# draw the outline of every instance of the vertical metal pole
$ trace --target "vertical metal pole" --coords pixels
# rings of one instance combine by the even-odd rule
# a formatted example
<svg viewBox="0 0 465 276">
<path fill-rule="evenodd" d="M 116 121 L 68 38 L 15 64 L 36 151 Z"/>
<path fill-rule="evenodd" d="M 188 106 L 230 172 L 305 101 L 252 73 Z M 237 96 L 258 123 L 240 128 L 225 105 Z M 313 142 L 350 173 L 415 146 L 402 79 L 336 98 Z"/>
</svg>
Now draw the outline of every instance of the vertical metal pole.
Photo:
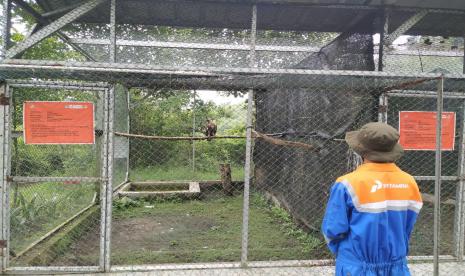
<svg viewBox="0 0 465 276">
<path fill-rule="evenodd" d="M 462 129 L 461 138 L 461 142 L 459 148 L 460 155 L 459 158 L 459 168 L 458 173 L 459 179 L 457 190 L 457 196 L 455 210 L 456 215 L 454 220 L 455 224 L 454 229 L 454 243 L 455 249 L 454 251 L 458 261 L 463 261 L 464 256 L 465 244 L 464 238 L 465 234 L 465 178 L 464 180 L 465 174 L 465 102 L 463 108 L 463 118 L 461 127 Z M 464 55 L 462 60 L 463 66 L 462 71 L 465 75 L 465 36 L 463 36 L 464 42 Z"/>
<path fill-rule="evenodd" d="M 111 0 L 110 7 L 110 62 L 116 62 L 116 0 Z"/>
<path fill-rule="evenodd" d="M 2 20 L 1 24 L 2 28 L 0 31 L 2 42 L 0 46 L 0 61 L 4 59 L 6 55 L 6 52 L 10 44 L 11 19 L 11 10 L 12 6 L 11 4 L 11 0 L 3 0 L 2 9 L 3 7 L 3 14 L 0 20 Z"/>
<path fill-rule="evenodd" d="M 464 52 L 463 50 L 464 55 L 463 60 L 462 58 L 463 64 L 463 74 L 465 74 L 465 36 L 463 36 L 464 43 L 463 47 L 464 45 Z"/>
<path fill-rule="evenodd" d="M 245 173 L 244 186 L 243 212 L 242 235 L 241 266 L 245 267 L 247 266 L 248 252 L 248 237 L 249 215 L 249 204 L 250 188 L 250 184 L 252 157 L 252 124 L 254 92 L 252 87 L 248 92 L 248 101 L 246 129 L 246 153 L 245 168 L 244 175 Z M 252 11 L 251 43 L 250 54 L 250 67 L 256 67 L 255 56 L 256 35 L 257 21 L 257 6 L 253 4 Z"/>
<path fill-rule="evenodd" d="M 465 230 L 464 207 L 465 189 L 465 178 L 464 180 L 465 172 L 465 100 L 462 105 L 462 121 L 460 125 L 461 130 L 460 139 L 459 152 L 459 156 L 458 163 L 459 161 L 458 172 L 459 180 L 456 193 L 455 220 L 454 218 L 454 253 L 458 261 L 463 261 L 464 248 L 465 244 L 464 240 Z"/>
<path fill-rule="evenodd" d="M 101 154 L 102 164 L 101 175 L 102 179 L 101 184 L 101 197 L 100 201 L 101 211 L 101 219 L 100 260 L 100 269 L 106 272 L 110 271 L 111 241 L 111 225 L 112 203 L 113 168 L 113 131 L 114 109 L 114 86 L 110 89 L 106 89 L 105 91 L 103 107 L 104 110 L 103 127 L 102 156 Z"/>
<path fill-rule="evenodd" d="M 192 133 L 192 137 L 196 136 L 195 135 L 196 117 L 196 112 L 195 114 L 196 108 L 196 90 L 193 90 L 193 109 L 192 114 L 193 112 Z M 195 145 L 195 140 L 192 140 L 192 170 L 194 178 L 195 176 L 195 161 L 196 155 L 195 157 L 196 152 Z"/>
<path fill-rule="evenodd" d="M 382 14 L 382 18 L 381 23 L 382 21 L 382 26 L 380 36 L 379 48 L 378 57 L 378 71 L 383 71 L 384 65 L 384 52 L 385 48 L 386 38 L 388 34 L 389 20 L 389 11 L 386 9 L 384 9 Z"/>
<path fill-rule="evenodd" d="M 7 112 L 6 110 L 7 106 L 0 106 L 0 143 L 1 141 L 0 150 L 0 171 L 1 169 L 0 178 L 0 182 L 1 186 L 0 193 L 1 203 L 2 203 L 0 212 L 1 214 L 0 220 L 1 232 L 0 240 L 6 240 L 5 236 L 6 228 L 6 217 L 5 219 L 7 207 L 5 196 L 6 198 L 6 187 L 8 184 L 6 180 L 7 176 L 5 166 L 6 168 L 5 152 L 7 151 L 6 146 L 6 142 L 5 138 L 6 131 L 5 127 L 7 118 L 6 116 Z M 1 249 L 2 255 L 0 259 L 1 269 L 3 273 L 6 269 L 6 261 L 5 257 L 7 252 L 6 252 L 5 248 Z M 0 95 L 6 95 L 6 83 L 0 83 Z"/>
<path fill-rule="evenodd" d="M 114 86 L 109 90 L 108 101 L 108 121 L 107 126 L 108 128 L 107 133 L 108 137 L 107 139 L 108 145 L 106 145 L 107 149 L 107 178 L 106 184 L 107 186 L 106 203 L 105 214 L 106 212 L 105 231 L 105 271 L 108 272 L 110 271 L 111 261 L 111 233 L 112 211 L 112 203 L 113 171 L 114 147 L 114 121 L 115 101 L 114 94 L 115 96 Z"/>
<path fill-rule="evenodd" d="M 127 143 L 128 151 L 126 169 L 126 175 L 125 182 L 128 182 L 130 178 L 130 139 L 131 138 L 127 137 Z M 130 133 L 130 125 L 131 127 L 130 119 L 131 121 L 130 112 L 130 92 L 128 88 L 126 88 L 127 96 L 127 132 Z"/>
<path fill-rule="evenodd" d="M 101 271 L 106 271 L 107 267 L 107 236 L 106 238 L 107 230 L 107 197 L 108 191 L 107 193 L 108 168 L 107 170 L 108 162 L 108 124 L 109 102 L 108 89 L 106 89 L 104 93 L 101 97 L 103 97 L 103 113 L 102 125 L 103 135 L 101 136 L 100 149 L 101 178 L 100 187 L 100 209 L 101 213 L 100 224 L 100 261 L 99 263 Z M 102 103 L 100 100 L 99 103 Z"/>
<path fill-rule="evenodd" d="M 378 121 L 383 123 L 387 123 L 387 116 L 388 102 L 388 98 L 387 93 L 384 93 L 380 96 L 379 101 L 378 120 Z"/>
<path fill-rule="evenodd" d="M 1 208 L 1 217 L 0 221 L 1 227 L 1 240 L 6 241 L 7 246 L 1 249 L 2 257 L 0 257 L 1 266 L 1 270 L 5 271 L 8 266 L 9 254 L 9 197 L 8 182 L 7 178 L 10 173 L 10 137 L 11 133 L 10 126 L 10 109 L 9 105 L 0 106 L 0 143 L 1 141 L 0 150 L 0 170 L 1 168 L 0 179 L 1 188 L 0 192 L 2 205 Z M 7 83 L 0 83 L 0 96 L 9 97 L 9 89 Z M 10 102 L 11 104 L 11 97 Z"/>
<path fill-rule="evenodd" d="M 434 275 L 439 275 L 439 259 L 440 225 L 440 205 L 441 183 L 441 169 L 442 161 L 441 163 L 442 143 L 442 124 L 443 102 L 443 89 L 444 79 L 445 78 L 441 77 L 438 82 L 437 101 L 437 111 L 436 118 L 437 116 L 436 127 L 436 147 L 435 170 L 435 186 L 434 209 L 434 251 L 433 249 L 434 257 Z"/>
</svg>

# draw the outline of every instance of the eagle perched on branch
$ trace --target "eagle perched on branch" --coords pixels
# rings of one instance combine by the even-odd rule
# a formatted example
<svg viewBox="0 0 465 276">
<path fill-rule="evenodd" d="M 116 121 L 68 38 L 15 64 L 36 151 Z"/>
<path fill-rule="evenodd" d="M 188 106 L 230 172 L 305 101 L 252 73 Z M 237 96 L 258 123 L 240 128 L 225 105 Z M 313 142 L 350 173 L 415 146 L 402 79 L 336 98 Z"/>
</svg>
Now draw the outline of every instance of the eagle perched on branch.
<svg viewBox="0 0 465 276">
<path fill-rule="evenodd" d="M 205 128 L 205 136 L 209 138 L 208 141 L 211 141 L 211 138 L 209 137 L 213 137 L 216 136 L 217 130 L 217 126 L 212 119 L 207 119 L 207 122 Z"/>
</svg>

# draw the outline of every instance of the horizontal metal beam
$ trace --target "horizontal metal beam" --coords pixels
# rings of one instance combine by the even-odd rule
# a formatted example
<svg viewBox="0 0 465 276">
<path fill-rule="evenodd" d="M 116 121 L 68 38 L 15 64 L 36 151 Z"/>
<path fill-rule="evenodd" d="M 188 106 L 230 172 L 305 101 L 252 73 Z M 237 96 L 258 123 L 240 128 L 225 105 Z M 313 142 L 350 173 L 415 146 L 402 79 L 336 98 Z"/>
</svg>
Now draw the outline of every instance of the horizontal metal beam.
<svg viewBox="0 0 465 276">
<path fill-rule="evenodd" d="M 11 182 L 20 183 L 29 183 L 50 182 L 74 182 L 93 183 L 102 181 L 102 178 L 96 177 L 71 177 L 73 176 L 67 177 L 45 177 L 23 176 L 14 176 L 12 177 L 11 178 Z"/>
<path fill-rule="evenodd" d="M 100 72 L 156 74 L 165 74 L 199 76 L 217 76 L 221 74 L 232 74 L 236 73 L 251 74 L 268 74 L 303 75 L 353 76 L 370 77 L 377 77 L 428 78 L 437 78 L 442 76 L 452 79 L 462 79 L 464 75 L 460 74 L 419 73 L 409 74 L 390 72 L 362 71 L 326 70 L 292 69 L 288 68 L 284 69 L 256 68 L 211 67 L 179 66 L 165 66 L 129 63 L 84 62 L 49 61 L 43 60 L 32 60 L 10 59 L 0 63 L 0 70 L 24 69 L 51 70 L 61 71 L 66 69 L 68 74 L 74 71 L 95 72 Z"/>
<path fill-rule="evenodd" d="M 7 51 L 6 56 L 8 58 L 12 58 L 16 57 L 28 49 L 41 41 L 45 38 L 51 35 L 73 21 L 87 13 L 92 10 L 100 4 L 107 0 L 90 0 L 69 12 L 50 24 L 36 32 L 25 40 L 19 43 Z"/>
<path fill-rule="evenodd" d="M 34 87 L 40 86 L 47 86 L 47 88 L 55 88 L 60 89 L 66 87 L 78 87 L 88 89 L 105 89 L 109 88 L 109 84 L 105 82 L 91 82 L 69 81 L 65 81 L 59 80 L 55 81 L 33 80 L 9 79 L 6 80 L 10 87 L 22 87 L 25 85 L 34 85 Z"/>
<path fill-rule="evenodd" d="M 218 44 L 196 43 L 174 42 L 152 41 L 119 40 L 116 41 L 116 46 L 148 47 L 167 48 L 203 49 L 224 50 L 250 51 L 250 45 L 246 44 Z M 256 51 L 290 52 L 318 52 L 321 47 L 297 46 L 285 46 L 263 45 L 256 45 Z M 104 39 L 90 39 L 74 38 L 70 41 L 77 44 L 104 45 L 110 45 L 110 40 Z"/>
<path fill-rule="evenodd" d="M 100 272 L 100 267 L 96 266 L 46 266 L 40 267 L 42 266 L 36 266 L 22 267 L 16 266 L 18 267 L 10 267 L 6 270 L 5 274 L 11 274 L 18 275 L 16 274 L 27 275 L 31 275 L 31 273 L 36 274 L 46 274 L 59 273 L 61 274 L 66 272 L 69 273 L 73 273 L 96 272 Z"/>
<path fill-rule="evenodd" d="M 107 89 L 102 87 L 84 86 L 78 86 L 80 85 L 70 86 L 66 85 L 66 86 L 55 85 L 39 84 L 15 84 L 11 87 L 26 88 L 36 88 L 55 89 L 74 90 L 83 91 L 81 92 L 94 91 L 104 91 Z"/>
<path fill-rule="evenodd" d="M 243 51 L 250 51 L 250 45 L 246 44 L 238 44 L 196 43 L 174 42 L 152 41 L 128 40 L 117 40 L 116 45 L 119 46 L 144 47 L 169 48 L 190 49 L 230 50 Z M 385 55 L 413 56 L 417 57 L 418 55 L 425 56 L 456 57 L 462 57 L 465 55 L 460 51 L 452 51 L 414 50 L 386 49 Z M 304 46 L 289 46 L 267 45 L 256 45 L 256 51 L 287 52 L 317 52 L 321 49 L 320 47 Z M 95 45 L 103 45 L 107 46 L 110 45 L 110 40 L 104 39 L 71 38 L 70 41 L 76 44 Z M 374 49 L 376 53 L 379 46 L 375 46 Z"/>
<path fill-rule="evenodd" d="M 435 92 L 428 91 L 406 90 L 393 90 L 386 93 L 388 96 L 397 97 L 403 97 L 422 98 L 437 98 L 437 93 Z M 444 98 L 447 99 L 465 99 L 465 94 L 460 92 L 444 92 Z"/>
<path fill-rule="evenodd" d="M 437 178 L 434 176 L 414 176 L 414 179 L 420 181 L 433 181 Z M 457 176 L 441 176 L 441 180 L 446 181 L 456 181 L 461 179 Z"/>
</svg>

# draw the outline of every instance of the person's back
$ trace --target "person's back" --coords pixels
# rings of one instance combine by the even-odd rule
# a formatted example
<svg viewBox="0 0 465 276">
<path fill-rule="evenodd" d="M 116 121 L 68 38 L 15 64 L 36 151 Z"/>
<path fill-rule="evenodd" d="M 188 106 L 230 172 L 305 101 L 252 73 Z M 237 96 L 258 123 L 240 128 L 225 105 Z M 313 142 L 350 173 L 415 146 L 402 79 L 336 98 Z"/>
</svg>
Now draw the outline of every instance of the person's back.
<svg viewBox="0 0 465 276">
<path fill-rule="evenodd" d="M 383 163 L 370 161 L 365 157 L 365 163 L 353 172 L 337 179 L 331 190 L 331 194 L 322 226 L 322 230 L 331 251 L 337 256 L 336 265 L 336 275 L 409 275 L 406 259 L 408 252 L 408 242 L 419 212 L 422 206 L 421 196 L 417 185 L 413 177 L 399 169 L 393 162 Z M 382 161 L 394 161 L 396 158 L 379 159 L 375 156 L 369 156 Z"/>
</svg>

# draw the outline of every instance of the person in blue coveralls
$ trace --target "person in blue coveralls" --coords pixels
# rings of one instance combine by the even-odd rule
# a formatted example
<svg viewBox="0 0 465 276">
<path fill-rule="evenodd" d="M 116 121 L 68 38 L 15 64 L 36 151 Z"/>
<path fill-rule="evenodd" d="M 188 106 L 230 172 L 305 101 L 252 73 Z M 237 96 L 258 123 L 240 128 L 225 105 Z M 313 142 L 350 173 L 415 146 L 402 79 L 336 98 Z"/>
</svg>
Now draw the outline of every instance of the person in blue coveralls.
<svg viewBox="0 0 465 276">
<path fill-rule="evenodd" d="M 403 150 L 398 142 L 399 134 L 396 129 L 386 124 L 380 123 L 370 123 L 365 125 L 358 131 L 348 132 L 345 139 L 349 146 L 364 159 L 364 163 L 354 171 L 337 179 L 335 184 L 331 187 L 330 195 L 322 225 L 322 231 L 329 248 L 336 257 L 336 276 L 352 276 L 393 275 L 397 276 L 410 275 L 407 263 L 408 248 L 409 239 L 418 215 L 423 203 L 417 184 L 413 177 L 396 166 L 394 162 L 402 156 Z"/>
</svg>

